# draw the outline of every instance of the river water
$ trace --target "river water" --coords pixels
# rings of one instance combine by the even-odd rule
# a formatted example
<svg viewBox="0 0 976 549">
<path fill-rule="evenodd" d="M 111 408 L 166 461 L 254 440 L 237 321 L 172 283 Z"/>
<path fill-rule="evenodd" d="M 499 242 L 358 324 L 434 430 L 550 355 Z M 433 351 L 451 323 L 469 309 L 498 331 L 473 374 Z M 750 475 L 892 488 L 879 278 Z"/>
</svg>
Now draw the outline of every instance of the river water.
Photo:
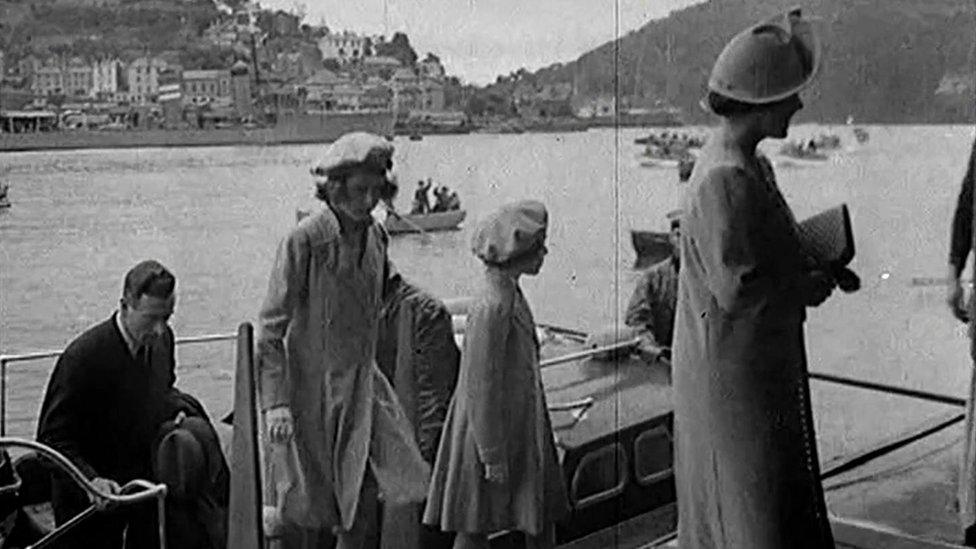
<svg viewBox="0 0 976 549">
<path fill-rule="evenodd" d="M 263 296 L 276 243 L 295 218 L 295 209 L 313 204 L 308 167 L 324 146 L 285 146 L 18 153 L 0 155 L 0 173 L 7 168 L 13 207 L 0 213 L 0 353 L 61 348 L 88 326 L 109 316 L 118 301 L 123 273 L 141 258 L 157 258 L 177 274 L 178 306 L 172 323 L 178 335 L 232 332 L 239 323 L 254 319 Z M 798 219 L 843 202 L 849 203 L 856 235 L 857 255 L 851 267 L 862 276 L 863 290 L 852 295 L 838 293 L 808 316 L 808 352 L 812 369 L 962 396 L 968 387 L 969 367 L 964 327 L 952 319 L 943 303 L 944 287 L 912 285 L 912 277 L 942 277 L 945 271 L 950 221 L 974 132 L 969 126 L 869 127 L 870 142 L 858 146 L 848 128 L 803 126 L 790 129 L 793 138 L 831 130 L 841 136 L 845 148 L 818 165 L 778 165 L 777 177 Z M 445 298 L 467 294 L 478 277 L 479 265 L 469 251 L 469 237 L 477 218 L 504 202 L 524 198 L 540 198 L 551 209 L 550 252 L 541 275 L 523 282 L 538 321 L 582 329 L 599 328 L 620 319 L 632 286 L 630 228 L 666 230 L 664 214 L 679 202 L 676 168 L 641 168 L 633 139 L 648 132 L 636 129 L 606 130 L 562 134 L 428 136 L 418 143 L 397 138 L 395 164 L 403 190 L 397 200 L 398 209 L 407 211 L 416 179 L 429 178 L 458 190 L 469 217 L 461 231 L 435 234 L 428 240 L 415 235 L 394 238 L 390 254 L 405 276 Z M 823 460 L 845 454 L 945 411 L 945 407 L 813 382 L 813 398 Z M 203 396 L 212 413 L 221 414 L 230 408 L 233 351 L 230 342 L 180 349 L 180 385 Z M 48 360 L 11 366 L 9 432 L 31 434 L 37 405 L 53 361 Z M 774 159 L 780 143 L 763 143 Z"/>
</svg>

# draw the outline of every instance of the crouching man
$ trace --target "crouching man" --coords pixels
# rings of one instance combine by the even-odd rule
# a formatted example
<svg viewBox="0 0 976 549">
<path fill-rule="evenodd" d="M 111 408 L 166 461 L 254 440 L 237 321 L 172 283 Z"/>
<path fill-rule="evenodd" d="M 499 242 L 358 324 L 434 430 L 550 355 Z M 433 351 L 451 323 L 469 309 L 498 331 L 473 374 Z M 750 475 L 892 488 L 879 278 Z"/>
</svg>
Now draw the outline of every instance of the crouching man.
<svg viewBox="0 0 976 549">
<path fill-rule="evenodd" d="M 226 547 L 226 511 L 230 477 L 215 433 L 200 403 L 175 388 L 174 334 L 167 324 L 175 305 L 175 277 L 159 263 L 151 260 L 138 263 L 125 276 L 120 307 L 112 316 L 76 338 L 60 356 L 49 381 L 40 414 L 37 439 L 68 457 L 102 492 L 118 493 L 122 485 L 136 478 L 167 483 L 166 531 L 168 546 L 195 549 Z M 157 511 L 153 502 L 105 510 L 83 521 L 63 538 L 59 547 L 110 548 L 158 548 Z M 65 475 L 55 474 L 52 484 L 52 501 L 56 523 L 60 526 L 92 504 L 84 492 Z"/>
</svg>

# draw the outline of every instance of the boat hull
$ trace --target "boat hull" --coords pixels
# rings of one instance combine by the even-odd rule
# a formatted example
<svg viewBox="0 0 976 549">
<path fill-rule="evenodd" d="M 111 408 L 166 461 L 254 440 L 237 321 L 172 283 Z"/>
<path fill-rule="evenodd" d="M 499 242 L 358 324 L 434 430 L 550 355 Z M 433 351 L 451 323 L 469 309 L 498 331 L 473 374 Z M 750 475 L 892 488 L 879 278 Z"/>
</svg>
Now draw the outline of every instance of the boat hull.
<svg viewBox="0 0 976 549">
<path fill-rule="evenodd" d="M 451 210 L 453 211 L 439 212 L 422 215 L 412 215 L 388 216 L 385 222 L 385 227 L 390 234 L 425 232 L 432 232 L 450 230 L 456 230 L 466 217 L 466 210 Z"/>
<path fill-rule="evenodd" d="M 364 112 L 360 113 L 310 113 L 282 116 L 275 126 L 266 128 L 229 128 L 194 130 L 170 130 L 166 129 L 111 131 L 64 131 L 12 134 L 0 132 L 0 151 L 21 151 L 63 149 L 92 149 L 158 147 L 219 146 L 329 143 L 348 132 L 363 131 L 381 135 L 393 135 L 394 116 L 392 112 Z"/>
</svg>

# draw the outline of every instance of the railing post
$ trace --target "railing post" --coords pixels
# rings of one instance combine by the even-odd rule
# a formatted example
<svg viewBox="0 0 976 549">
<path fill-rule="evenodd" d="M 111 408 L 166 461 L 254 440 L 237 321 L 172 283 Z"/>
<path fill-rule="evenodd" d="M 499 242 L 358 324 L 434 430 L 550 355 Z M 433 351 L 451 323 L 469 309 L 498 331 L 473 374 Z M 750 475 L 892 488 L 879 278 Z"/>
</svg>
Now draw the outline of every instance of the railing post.
<svg viewBox="0 0 976 549">
<path fill-rule="evenodd" d="M 6 398 L 7 392 L 6 388 L 7 370 L 7 362 L 5 358 L 0 358 L 0 437 L 6 437 Z"/>
<path fill-rule="evenodd" d="M 239 327 L 237 339 L 237 360 L 235 376 L 233 448 L 232 452 L 229 515 L 228 549 L 263 549 L 265 545 L 263 526 L 263 510 L 261 476 L 260 441 L 258 427 L 257 385 L 255 375 L 253 326 L 249 323 L 244 323 Z"/>
</svg>

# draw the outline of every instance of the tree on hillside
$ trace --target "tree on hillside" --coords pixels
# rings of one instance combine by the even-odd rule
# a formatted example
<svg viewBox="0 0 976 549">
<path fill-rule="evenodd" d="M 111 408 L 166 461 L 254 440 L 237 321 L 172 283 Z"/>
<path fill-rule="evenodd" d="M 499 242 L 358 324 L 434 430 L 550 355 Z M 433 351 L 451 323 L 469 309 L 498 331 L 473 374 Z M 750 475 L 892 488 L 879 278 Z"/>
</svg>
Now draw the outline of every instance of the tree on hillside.
<svg viewBox="0 0 976 549">
<path fill-rule="evenodd" d="M 401 32 L 396 32 L 390 41 L 381 42 L 375 45 L 374 49 L 376 56 L 385 56 L 395 58 L 405 67 L 413 67 L 418 58 L 416 51 L 411 47 L 408 36 Z"/>
<path fill-rule="evenodd" d="M 944 0 L 921 3 L 916 0 L 817 0 L 813 14 L 827 20 L 817 26 L 821 34 L 824 56 L 822 73 L 803 98 L 807 106 L 798 115 L 799 120 L 842 121 L 850 115 L 863 122 L 941 123 L 969 121 L 976 113 L 976 104 L 964 92 L 934 94 L 945 77 L 959 70 L 971 72 L 976 56 L 976 37 L 971 30 L 976 22 L 971 0 Z M 616 93 L 633 104 L 670 104 L 681 108 L 691 123 L 707 120 L 697 103 L 703 93 L 711 66 L 727 41 L 741 29 L 784 11 L 796 3 L 792 0 L 723 0 L 703 3 L 672 12 L 669 17 L 649 22 L 641 29 L 599 47 L 562 66 L 556 66 L 534 73 L 538 83 L 572 82 L 577 95 L 587 97 Z M 499 89 L 510 86 L 518 73 L 500 76 L 492 87 Z"/>
</svg>

